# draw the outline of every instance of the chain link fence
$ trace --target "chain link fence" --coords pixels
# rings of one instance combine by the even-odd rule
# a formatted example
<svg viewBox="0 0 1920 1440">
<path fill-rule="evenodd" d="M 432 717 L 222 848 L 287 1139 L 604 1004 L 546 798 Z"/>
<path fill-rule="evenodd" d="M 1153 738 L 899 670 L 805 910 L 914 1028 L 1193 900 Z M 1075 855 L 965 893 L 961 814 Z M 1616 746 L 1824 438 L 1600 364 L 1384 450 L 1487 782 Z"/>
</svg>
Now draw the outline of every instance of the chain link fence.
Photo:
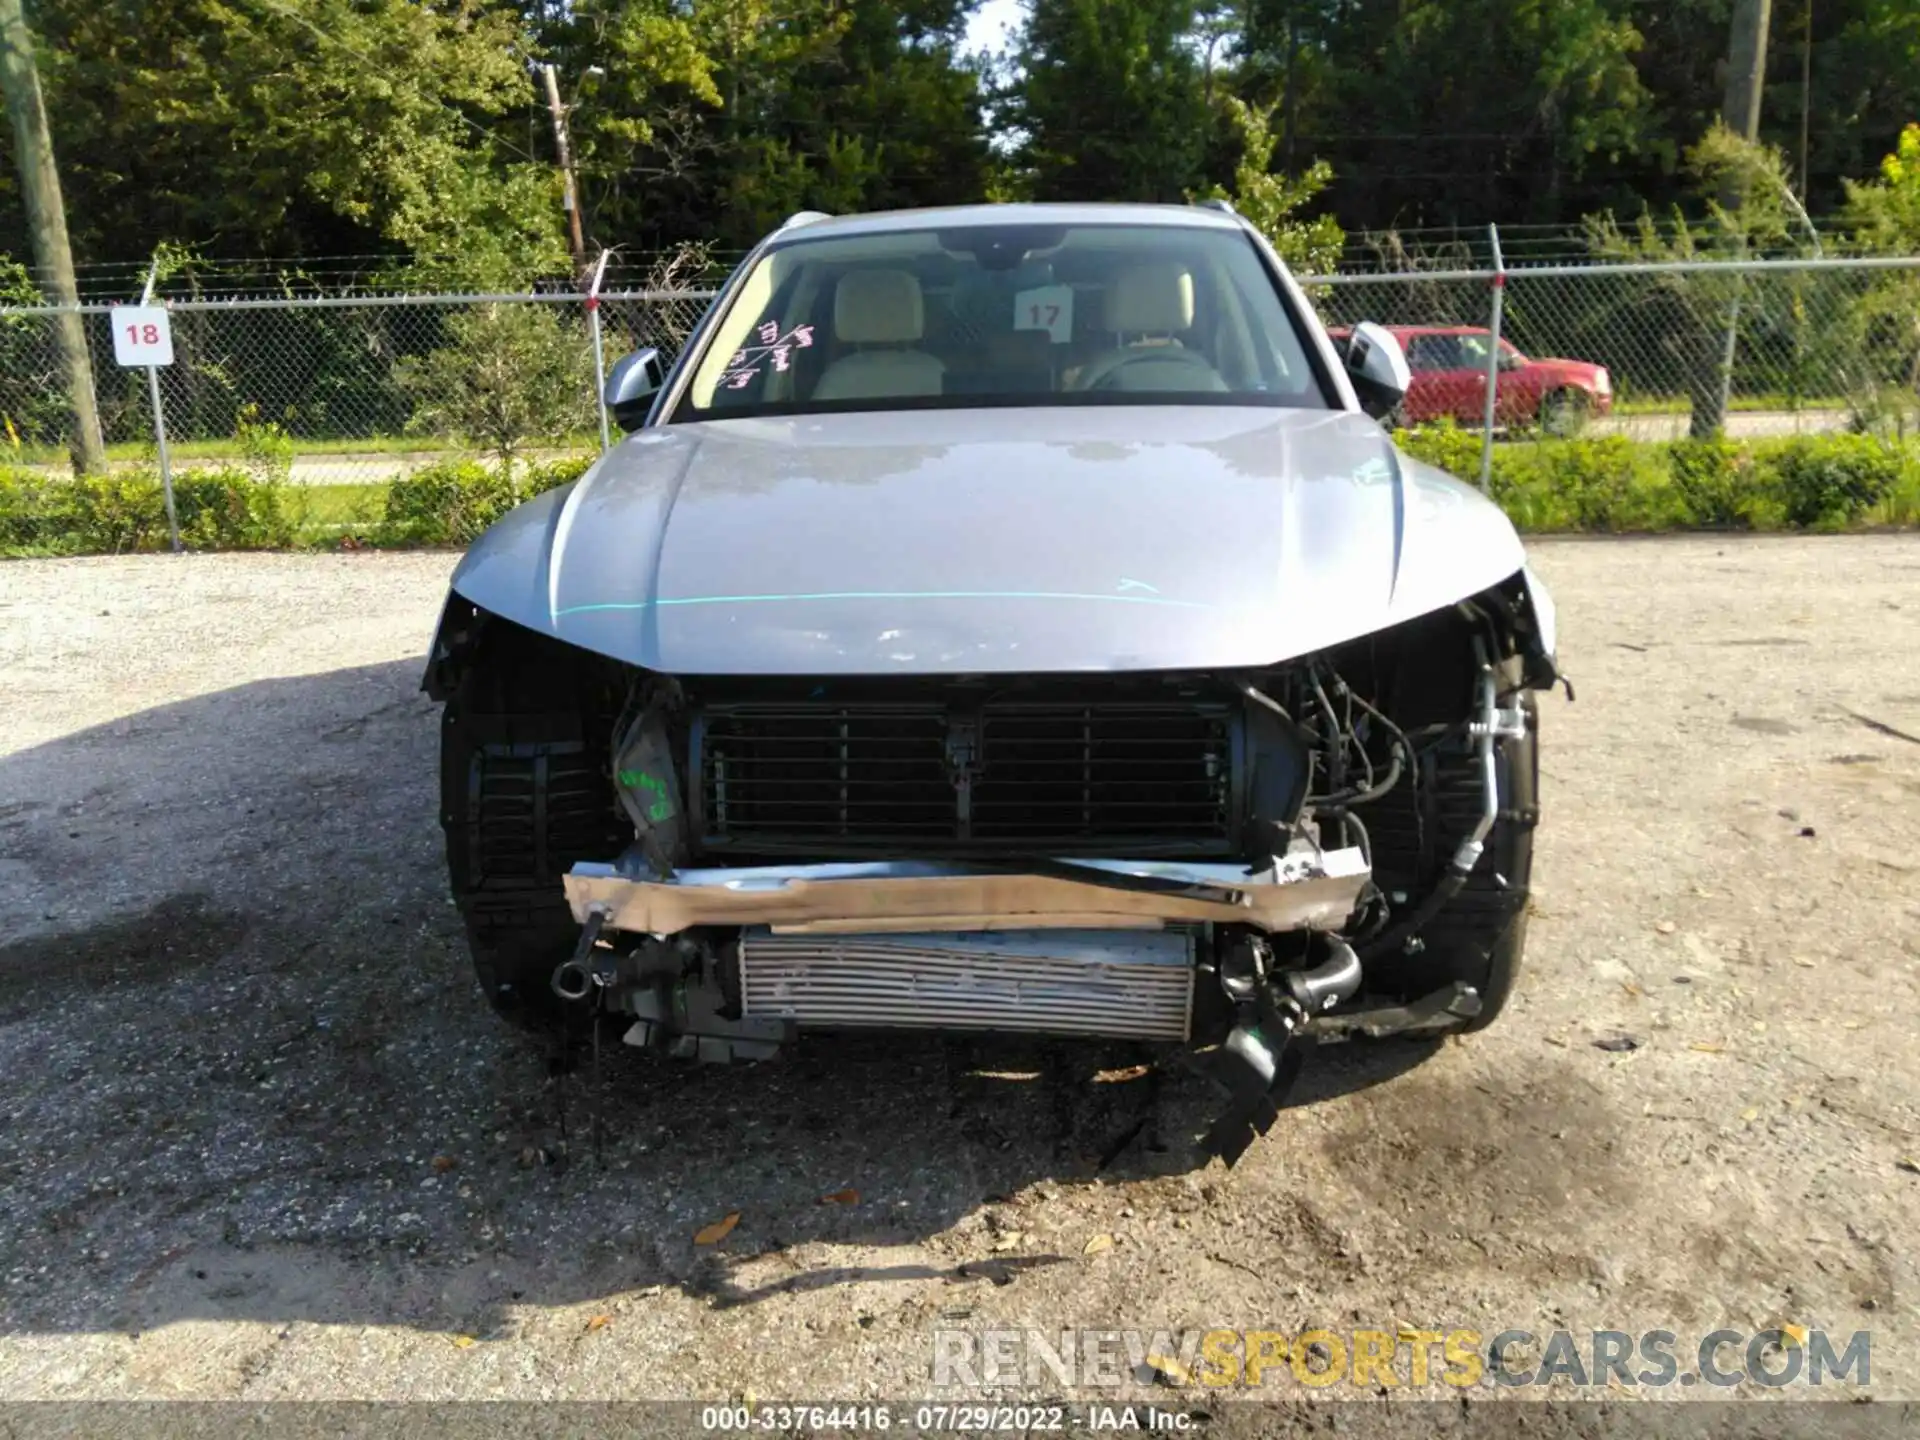
<svg viewBox="0 0 1920 1440">
<path fill-rule="evenodd" d="M 530 460 L 595 451 L 600 444 L 592 326 L 600 325 L 606 362 L 648 344 L 676 356 L 711 298 L 711 291 L 605 293 L 591 306 L 576 294 L 439 295 L 168 302 L 175 362 L 159 370 L 161 404 L 175 469 L 247 462 L 267 453 L 283 456 L 297 484 L 374 484 L 449 458 L 504 456 Z M 51 308 L 0 309 L 0 423 L 6 448 L 0 462 L 48 470 L 67 468 L 71 419 Z M 109 466 L 151 469 L 156 462 L 155 425 L 146 372 L 114 364 L 114 307 L 92 304 L 81 307 Z"/>
<path fill-rule="evenodd" d="M 1308 287 L 1328 325 L 1341 328 L 1366 318 L 1397 329 L 1415 373 L 1405 418 L 1417 423 L 1447 420 L 1475 430 L 1484 426 L 1489 350 L 1497 330 L 1495 429 L 1503 440 L 1528 440 L 1578 432 L 1663 441 L 1717 429 L 1736 439 L 1841 430 L 1909 434 L 1920 416 L 1920 257 L 1659 265 L 1555 266 L 1324 277 Z"/>
<path fill-rule="evenodd" d="M 1516 445 L 1573 433 L 1666 441 L 1712 423 L 1737 439 L 1839 430 L 1908 434 L 1920 420 L 1920 257 L 1892 260 L 1792 260 L 1734 264 L 1583 266 L 1354 273 L 1304 281 L 1329 327 L 1371 320 L 1397 329 L 1416 373 L 1403 420 L 1481 430 L 1491 372 L 1497 442 Z M 590 303 L 577 294 L 359 296 L 170 300 L 175 362 L 160 371 L 160 393 L 175 470 L 243 462 L 270 450 L 298 485 L 366 484 L 387 481 L 449 457 L 511 456 L 533 460 L 595 451 L 600 443 L 592 327 L 601 326 L 605 364 L 644 344 L 675 357 L 713 295 L 712 290 L 612 290 Z M 52 308 L 0 309 L 0 464 L 62 474 L 68 468 L 69 412 Z M 151 469 L 155 462 L 154 417 L 145 373 L 115 366 L 110 305 L 81 307 L 110 466 Z"/>
</svg>

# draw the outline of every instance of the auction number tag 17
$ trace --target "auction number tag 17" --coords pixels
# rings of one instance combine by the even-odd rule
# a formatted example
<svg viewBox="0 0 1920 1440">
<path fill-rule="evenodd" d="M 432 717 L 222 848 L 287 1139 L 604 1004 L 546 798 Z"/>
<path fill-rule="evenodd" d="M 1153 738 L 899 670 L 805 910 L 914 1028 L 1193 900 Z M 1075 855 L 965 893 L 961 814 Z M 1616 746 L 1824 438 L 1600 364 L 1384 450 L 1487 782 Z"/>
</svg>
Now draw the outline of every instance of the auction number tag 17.
<svg viewBox="0 0 1920 1440">
<path fill-rule="evenodd" d="M 114 308 L 111 314 L 116 362 L 123 367 L 169 366 L 174 359 L 168 311 L 162 306 L 123 306 Z"/>
<path fill-rule="evenodd" d="M 1019 291 L 1015 297 L 1014 329 L 1047 331 L 1052 344 L 1066 344 L 1072 340 L 1074 290 L 1067 284 L 1053 284 Z"/>
</svg>

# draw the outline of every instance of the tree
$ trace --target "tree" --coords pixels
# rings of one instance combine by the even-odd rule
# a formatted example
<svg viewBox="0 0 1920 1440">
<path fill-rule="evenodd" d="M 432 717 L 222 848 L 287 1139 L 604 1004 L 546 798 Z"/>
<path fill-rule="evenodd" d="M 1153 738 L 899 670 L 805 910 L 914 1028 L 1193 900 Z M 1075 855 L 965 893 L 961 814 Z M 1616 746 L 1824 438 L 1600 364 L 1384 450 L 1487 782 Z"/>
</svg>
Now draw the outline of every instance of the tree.
<svg viewBox="0 0 1920 1440">
<path fill-rule="evenodd" d="M 1331 167 L 1318 160 L 1297 178 L 1273 173 L 1270 167 L 1277 140 L 1271 129 L 1272 106 L 1258 109 L 1231 95 L 1224 103 L 1244 146 L 1231 190 L 1215 185 L 1209 193 L 1212 197 L 1226 199 L 1272 243 L 1289 268 L 1301 273 L 1329 273 L 1339 264 L 1345 234 L 1331 214 L 1303 222 L 1295 212 L 1316 199 L 1334 179 Z"/>
<path fill-rule="evenodd" d="M 55 303 L 68 308 L 52 320 L 56 346 L 60 353 L 71 418 L 70 444 L 74 467 L 80 474 L 106 468 L 90 361 L 77 304 L 78 298 L 62 193 L 50 137 L 34 45 L 18 0 L 0 2 L 0 89 L 5 92 L 35 257 L 49 279 Z"/>
<path fill-rule="evenodd" d="M 530 114 L 535 95 L 523 61 L 529 48 L 519 11 L 496 0 L 292 0 L 239 4 L 216 0 L 47 0 L 38 8 L 48 41 L 56 139 L 68 156 L 68 199 L 76 247 L 96 258 L 143 259 L 159 238 L 198 242 L 211 254 L 257 255 L 391 251 L 454 256 L 470 283 L 500 283 L 544 270 L 563 250 L 555 172 L 498 122 L 511 113 Z"/>
<path fill-rule="evenodd" d="M 399 381 L 416 405 L 410 428 L 481 446 L 498 458 L 504 474 L 529 442 L 562 443 L 586 430 L 595 421 L 595 384 L 587 339 L 580 329 L 543 302 L 489 304 L 460 311 L 447 323 L 448 343 L 425 356 L 401 361 Z"/>
<path fill-rule="evenodd" d="M 1631 228 L 1623 228 L 1611 214 L 1588 217 L 1589 245 L 1600 258 L 1649 262 L 1729 261 L 1790 246 L 1803 214 L 1787 180 L 1787 162 L 1779 149 L 1747 140 L 1717 121 L 1686 158 L 1705 220 L 1691 219 L 1675 205 L 1664 228 L 1645 210 Z M 1664 328 L 1679 360 L 1690 403 L 1690 435 L 1706 439 L 1721 430 L 1736 352 L 1725 336 L 1737 325 L 1744 282 L 1738 272 L 1692 271 L 1656 276 L 1653 293 L 1665 301 L 1673 319 Z"/>
<path fill-rule="evenodd" d="M 1200 60 L 1187 42 L 1195 19 L 1192 0 L 1034 0 L 1017 51 L 1021 77 L 1007 107 L 1007 122 L 1025 134 L 1020 154 L 1037 200 L 1176 202 L 1205 182 L 1204 164 L 1210 131 Z"/>
<path fill-rule="evenodd" d="M 1621 0 L 1254 0 L 1243 35 L 1244 97 L 1257 104 L 1279 102 L 1282 164 L 1292 167 L 1303 152 L 1327 159 L 1341 178 L 1336 196 L 1348 228 L 1557 219 L 1595 197 L 1606 175 L 1647 143 L 1648 96 L 1636 69 L 1642 41 Z"/>
<path fill-rule="evenodd" d="M 609 76 L 586 92 L 574 123 L 591 231 L 612 241 L 664 248 L 688 240 L 743 247 L 798 209 L 843 211 L 977 200 L 986 186 L 989 158 L 981 115 L 981 74 L 958 54 L 971 0 L 701 0 L 682 6 L 663 0 L 615 0 L 569 8 L 562 22 L 540 33 L 564 69 L 602 63 Z"/>
<path fill-rule="evenodd" d="M 1850 310 L 1849 336 L 1854 353 L 1864 358 L 1854 406 L 1863 419 L 1891 418 L 1903 435 L 1915 421 L 1920 402 L 1920 271 L 1901 269 L 1876 273 Z M 1871 254 L 1920 255 L 1920 122 L 1906 126 L 1893 153 L 1883 158 L 1877 180 L 1848 184 L 1844 220 L 1856 245 Z M 1878 366 L 1864 364 L 1866 357 L 1881 357 Z"/>
</svg>

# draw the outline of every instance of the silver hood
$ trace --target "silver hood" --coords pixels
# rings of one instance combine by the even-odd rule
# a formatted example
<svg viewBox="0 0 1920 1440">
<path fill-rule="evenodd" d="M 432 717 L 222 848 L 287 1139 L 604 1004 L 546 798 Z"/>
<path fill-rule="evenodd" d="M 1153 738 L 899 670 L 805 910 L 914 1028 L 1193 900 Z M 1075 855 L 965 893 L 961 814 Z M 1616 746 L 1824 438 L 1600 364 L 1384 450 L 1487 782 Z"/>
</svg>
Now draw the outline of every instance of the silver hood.
<svg viewBox="0 0 1920 1440">
<path fill-rule="evenodd" d="M 644 429 L 615 447 L 574 484 L 523 504 L 474 544 L 453 577 L 454 590 L 484 609 L 587 649 L 660 672 L 690 674 L 870 674 L 1137 671 L 1266 666 L 1372 632 L 1482 591 L 1522 569 L 1522 545 L 1507 518 L 1473 488 L 1398 454 L 1375 422 L 1354 412 L 1195 406 L 906 411 L 706 422 Z"/>
</svg>

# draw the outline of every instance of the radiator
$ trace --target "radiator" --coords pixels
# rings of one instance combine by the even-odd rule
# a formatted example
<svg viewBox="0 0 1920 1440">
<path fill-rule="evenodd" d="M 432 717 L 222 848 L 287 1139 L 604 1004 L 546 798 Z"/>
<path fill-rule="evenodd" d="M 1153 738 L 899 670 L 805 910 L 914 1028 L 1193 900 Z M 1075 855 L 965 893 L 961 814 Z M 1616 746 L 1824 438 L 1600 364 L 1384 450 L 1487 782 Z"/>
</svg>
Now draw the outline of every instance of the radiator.
<svg viewBox="0 0 1920 1440">
<path fill-rule="evenodd" d="M 1176 1041 L 1187 1039 L 1194 971 L 1194 933 L 1186 930 L 1057 930 L 865 935 L 774 934 L 765 929 L 748 929 L 738 948 L 744 1014 L 789 1019 L 802 1028 L 916 1028 L 963 1031 L 992 1031 Z"/>
</svg>

